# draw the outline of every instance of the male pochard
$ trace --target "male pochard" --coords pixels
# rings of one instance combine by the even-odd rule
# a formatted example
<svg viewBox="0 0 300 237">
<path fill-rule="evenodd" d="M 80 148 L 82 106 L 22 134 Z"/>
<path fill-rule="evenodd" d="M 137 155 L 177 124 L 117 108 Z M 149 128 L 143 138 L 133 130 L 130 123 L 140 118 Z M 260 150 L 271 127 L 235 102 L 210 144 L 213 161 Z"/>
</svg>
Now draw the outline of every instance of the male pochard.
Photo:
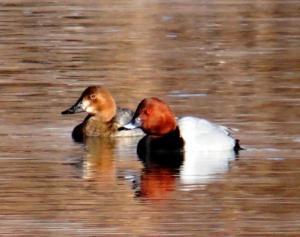
<svg viewBox="0 0 300 237">
<path fill-rule="evenodd" d="M 133 129 L 139 127 L 147 134 L 139 143 L 138 152 L 144 150 L 162 150 L 201 151 L 224 151 L 233 150 L 237 152 L 240 149 L 239 142 L 231 136 L 229 128 L 216 124 L 204 119 L 189 116 L 176 119 L 175 115 L 167 104 L 158 98 L 146 98 L 140 102 L 130 123 L 129 123 L 123 127 L 127 129 Z"/>
<path fill-rule="evenodd" d="M 99 86 L 91 86 L 85 89 L 75 104 L 68 109 L 62 112 L 62 114 L 72 114 L 86 111 L 88 115 L 84 120 L 84 121 L 75 127 L 72 134 L 73 139 L 77 141 L 83 141 L 84 136 L 114 137 L 121 136 L 141 136 L 144 134 L 141 129 L 137 129 L 130 131 L 126 130 L 120 131 L 117 130 L 124 125 L 129 122 L 133 115 L 133 113 L 131 110 L 123 108 L 117 108 L 115 101 L 111 94 L 108 90 L 103 87 Z"/>
</svg>

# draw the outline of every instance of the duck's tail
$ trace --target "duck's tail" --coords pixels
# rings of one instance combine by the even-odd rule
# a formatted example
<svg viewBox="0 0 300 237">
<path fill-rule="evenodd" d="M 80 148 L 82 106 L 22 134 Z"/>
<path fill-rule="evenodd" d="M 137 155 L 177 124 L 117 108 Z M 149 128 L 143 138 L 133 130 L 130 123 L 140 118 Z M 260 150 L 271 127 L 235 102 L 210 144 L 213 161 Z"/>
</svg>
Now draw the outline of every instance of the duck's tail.
<svg viewBox="0 0 300 237">
<path fill-rule="evenodd" d="M 236 138 L 235 143 L 234 150 L 236 154 L 238 154 L 240 150 L 244 150 L 244 148 L 240 146 L 238 138 L 237 140 Z"/>
</svg>

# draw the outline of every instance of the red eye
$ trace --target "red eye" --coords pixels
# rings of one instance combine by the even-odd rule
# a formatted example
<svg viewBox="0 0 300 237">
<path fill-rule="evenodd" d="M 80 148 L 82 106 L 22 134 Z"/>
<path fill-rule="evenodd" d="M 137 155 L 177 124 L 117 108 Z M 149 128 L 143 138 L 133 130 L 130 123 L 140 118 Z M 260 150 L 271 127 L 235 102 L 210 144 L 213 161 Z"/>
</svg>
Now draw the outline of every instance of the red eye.
<svg viewBox="0 0 300 237">
<path fill-rule="evenodd" d="M 145 111 L 146 114 L 149 115 L 152 113 L 152 109 L 151 108 L 147 108 Z"/>
<path fill-rule="evenodd" d="M 97 95 L 94 94 L 90 95 L 90 99 L 93 100 L 97 99 L 96 98 L 96 96 Z"/>
</svg>

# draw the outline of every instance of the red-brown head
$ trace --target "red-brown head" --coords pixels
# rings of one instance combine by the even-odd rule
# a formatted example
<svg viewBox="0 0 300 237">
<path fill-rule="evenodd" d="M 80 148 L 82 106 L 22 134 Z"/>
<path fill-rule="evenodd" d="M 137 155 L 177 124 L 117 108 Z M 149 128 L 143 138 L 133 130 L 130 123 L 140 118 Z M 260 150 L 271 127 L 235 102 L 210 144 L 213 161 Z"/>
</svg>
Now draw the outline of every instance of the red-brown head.
<svg viewBox="0 0 300 237">
<path fill-rule="evenodd" d="M 132 129 L 137 127 L 141 127 L 146 134 L 151 135 L 158 136 L 162 136 L 171 132 L 175 130 L 177 126 L 176 123 L 176 119 L 174 114 L 168 105 L 164 102 L 157 98 L 153 97 L 144 99 L 140 102 L 130 123 L 124 126 L 124 127 L 128 129 Z"/>
</svg>

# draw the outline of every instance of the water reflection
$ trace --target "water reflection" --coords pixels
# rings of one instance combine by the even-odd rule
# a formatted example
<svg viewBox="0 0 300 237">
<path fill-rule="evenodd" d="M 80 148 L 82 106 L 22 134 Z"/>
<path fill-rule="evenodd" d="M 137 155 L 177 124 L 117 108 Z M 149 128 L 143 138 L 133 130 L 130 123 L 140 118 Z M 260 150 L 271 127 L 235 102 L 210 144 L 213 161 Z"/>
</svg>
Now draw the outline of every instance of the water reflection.
<svg viewBox="0 0 300 237">
<path fill-rule="evenodd" d="M 226 0 L 202 1 L 166 1 L 106 0 L 72 1 L 2 0 L 0 4 L 0 53 L 0 104 L 1 156 L 0 161 L 1 187 L 0 200 L 1 212 L 0 228 L 1 235 L 17 236 L 22 233 L 29 236 L 281 236 L 297 236 L 300 231 L 300 196 L 299 109 L 300 99 L 299 77 L 300 73 L 299 60 L 300 33 L 299 1 L 291 0 L 262 1 Z M 240 128 L 239 139 L 250 149 L 241 153 L 239 161 L 222 167 L 202 180 L 200 175 L 183 175 L 192 173 L 194 166 L 185 159 L 178 170 L 156 167 L 156 169 L 146 168 L 136 155 L 136 142 L 115 140 L 112 145 L 104 144 L 93 145 L 84 152 L 82 146 L 69 139 L 75 123 L 82 122 L 82 115 L 74 115 L 73 119 L 62 117 L 58 114 L 83 88 L 91 85 L 104 85 L 111 88 L 118 104 L 134 109 L 138 101 L 145 97 L 154 96 L 161 97 L 173 106 L 176 114 L 204 117 L 222 124 Z M 134 197 L 131 180 L 143 181 L 134 183 L 146 194 L 145 187 L 155 187 L 154 191 L 159 191 L 158 185 L 154 185 L 155 178 L 163 180 L 166 192 L 162 202 L 150 202 L 149 206 L 143 199 Z M 84 162 L 77 166 L 68 165 L 79 158 Z M 194 172 L 200 172 L 202 164 L 197 164 Z"/>
<path fill-rule="evenodd" d="M 180 168 L 184 160 L 184 155 L 183 151 L 155 151 L 149 152 L 149 149 L 144 149 L 148 142 L 148 136 L 144 136 L 138 143 L 137 148 L 137 153 L 140 161 L 143 163 L 144 167 L 140 175 L 140 178 L 135 187 L 137 197 L 145 198 L 153 200 L 160 200 L 169 198 L 171 193 L 175 189 L 176 185 L 176 181 L 179 173 Z"/>
<path fill-rule="evenodd" d="M 126 153 L 120 160 L 120 154 L 116 156 L 117 151 L 124 151 L 124 146 L 136 146 L 138 140 L 134 139 L 128 139 L 122 142 L 123 139 L 90 137 L 86 139 L 86 154 L 83 158 L 83 165 L 79 167 L 82 171 L 82 179 L 89 181 L 93 181 L 102 188 L 111 189 L 119 184 L 120 180 L 131 188 L 134 196 L 141 198 L 152 200 L 159 200 L 168 199 L 178 185 L 184 190 L 194 190 L 201 186 L 208 184 L 220 177 L 228 171 L 230 167 L 230 163 L 237 157 L 234 151 L 220 152 L 178 151 L 170 152 L 165 151 L 151 152 L 142 152 L 139 148 L 144 140 L 142 139 L 138 142 L 137 149 L 137 160 L 142 165 L 134 167 L 121 166 L 117 163 L 126 162 Z"/>
<path fill-rule="evenodd" d="M 114 153 L 116 142 L 114 139 L 107 138 L 91 137 L 86 137 L 86 150 L 87 152 L 83 162 L 83 173 L 82 177 L 87 180 L 97 180 L 106 185 L 114 185 L 116 178 L 116 167 Z"/>
<path fill-rule="evenodd" d="M 230 167 L 230 163 L 235 160 L 236 154 L 233 150 L 217 152 L 209 152 L 197 151 L 193 150 L 191 151 L 185 151 L 185 160 L 181 168 L 180 173 L 180 180 L 182 184 L 186 185 L 190 185 L 194 187 L 197 185 L 201 185 L 206 184 L 212 181 L 228 171 Z"/>
<path fill-rule="evenodd" d="M 142 171 L 138 181 L 137 180 L 134 189 L 136 197 L 143 198 L 150 200 L 164 200 L 170 198 L 172 191 L 174 191 L 176 187 L 176 181 L 178 170 L 173 168 L 161 167 L 145 167 Z"/>
<path fill-rule="evenodd" d="M 144 136 L 139 142 L 137 148 L 137 153 L 140 159 L 144 163 L 145 168 L 150 169 L 155 169 L 156 167 L 163 168 L 171 168 L 179 170 L 180 168 L 180 179 L 183 184 L 193 184 L 204 183 L 209 181 L 209 179 L 213 179 L 215 175 L 225 173 L 229 168 L 229 163 L 235 159 L 239 152 L 234 150 L 216 151 L 200 151 L 196 149 L 190 149 L 176 150 L 172 149 L 164 150 L 160 150 L 152 149 L 149 147 L 152 141 L 150 136 Z"/>
</svg>

